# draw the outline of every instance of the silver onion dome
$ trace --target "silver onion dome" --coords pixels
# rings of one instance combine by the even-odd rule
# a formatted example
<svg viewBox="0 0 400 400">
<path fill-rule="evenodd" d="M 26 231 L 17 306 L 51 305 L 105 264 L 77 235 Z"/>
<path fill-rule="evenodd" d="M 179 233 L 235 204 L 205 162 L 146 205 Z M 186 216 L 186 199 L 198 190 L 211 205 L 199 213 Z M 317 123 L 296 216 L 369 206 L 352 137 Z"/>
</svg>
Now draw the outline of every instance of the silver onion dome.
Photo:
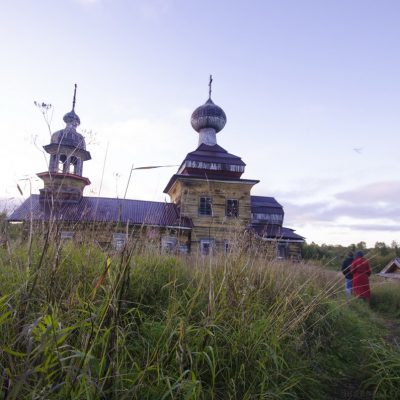
<svg viewBox="0 0 400 400">
<path fill-rule="evenodd" d="M 196 108 L 191 117 L 191 124 L 194 130 L 198 132 L 204 129 L 214 129 L 216 133 L 222 130 L 227 122 L 227 118 L 225 113 L 222 108 L 217 105 L 209 98 L 206 103 Z"/>
<path fill-rule="evenodd" d="M 80 120 L 79 116 L 75 113 L 76 93 L 77 86 L 75 83 L 74 95 L 73 97 L 72 110 L 64 115 L 63 119 L 66 124 L 65 128 L 52 134 L 51 138 L 51 142 L 56 144 L 69 146 L 80 149 L 86 150 L 86 145 L 84 137 L 75 130 L 80 124 Z"/>
<path fill-rule="evenodd" d="M 64 115 L 63 119 L 66 124 L 68 125 L 72 125 L 76 127 L 80 125 L 80 119 L 78 115 L 76 114 L 74 110 L 72 110 Z"/>
</svg>

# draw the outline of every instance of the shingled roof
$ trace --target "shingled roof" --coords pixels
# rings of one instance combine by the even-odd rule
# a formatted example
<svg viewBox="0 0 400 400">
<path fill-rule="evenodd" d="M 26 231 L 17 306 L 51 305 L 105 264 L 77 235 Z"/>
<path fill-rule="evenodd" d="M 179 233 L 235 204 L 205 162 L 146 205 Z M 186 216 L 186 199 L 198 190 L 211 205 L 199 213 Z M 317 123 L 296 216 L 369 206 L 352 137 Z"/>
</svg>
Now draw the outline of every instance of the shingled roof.
<svg viewBox="0 0 400 400">
<path fill-rule="evenodd" d="M 51 217 L 57 220 L 72 222 L 101 222 L 120 223 L 136 225 L 147 225 L 173 228 L 192 229 L 192 221 L 188 218 L 180 218 L 177 207 L 173 203 L 169 203 L 112 198 L 94 197 L 83 197 L 78 203 L 65 203 L 54 210 Z M 12 222 L 33 220 L 34 221 L 48 221 L 50 218 L 50 208 L 45 206 L 43 202 L 39 200 L 39 195 L 31 195 L 27 200 L 11 214 L 8 220 Z"/>
</svg>

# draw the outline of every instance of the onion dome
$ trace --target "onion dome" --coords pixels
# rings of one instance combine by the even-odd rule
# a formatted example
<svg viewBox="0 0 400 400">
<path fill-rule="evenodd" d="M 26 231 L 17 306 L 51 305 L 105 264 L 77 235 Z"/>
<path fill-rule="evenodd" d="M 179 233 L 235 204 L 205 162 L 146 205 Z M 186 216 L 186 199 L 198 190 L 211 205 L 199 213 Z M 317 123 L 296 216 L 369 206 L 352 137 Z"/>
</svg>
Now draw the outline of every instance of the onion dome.
<svg viewBox="0 0 400 400">
<path fill-rule="evenodd" d="M 211 97 L 206 101 L 206 103 L 195 109 L 191 117 L 191 124 L 194 130 L 198 132 L 204 129 L 213 129 L 216 133 L 222 130 L 226 124 L 227 118 L 225 113 L 222 108 L 212 102 Z"/>
<path fill-rule="evenodd" d="M 80 125 L 80 120 L 79 116 L 75 113 L 74 108 L 73 110 L 64 115 L 63 119 L 66 124 L 68 125 L 72 125 L 76 127 Z"/>
<path fill-rule="evenodd" d="M 80 120 L 79 116 L 75 113 L 76 93 L 77 86 L 75 83 L 74 98 L 73 96 L 72 110 L 64 115 L 63 119 L 66 124 L 65 128 L 52 134 L 51 139 L 51 143 L 62 145 L 70 146 L 76 148 L 86 150 L 86 145 L 84 137 L 75 130 L 80 124 Z"/>
</svg>

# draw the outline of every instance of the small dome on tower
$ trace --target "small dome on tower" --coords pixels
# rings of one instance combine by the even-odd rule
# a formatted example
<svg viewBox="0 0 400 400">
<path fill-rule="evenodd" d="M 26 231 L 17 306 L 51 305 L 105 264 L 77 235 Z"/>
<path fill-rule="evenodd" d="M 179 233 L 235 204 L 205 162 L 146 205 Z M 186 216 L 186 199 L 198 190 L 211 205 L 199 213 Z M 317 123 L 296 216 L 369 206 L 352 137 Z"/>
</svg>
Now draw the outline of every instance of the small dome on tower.
<svg viewBox="0 0 400 400">
<path fill-rule="evenodd" d="M 51 143 L 69 146 L 74 147 L 80 149 L 86 150 L 86 145 L 84 137 L 75 130 L 80 124 L 80 120 L 79 116 L 75 113 L 76 93 L 77 86 L 75 83 L 74 95 L 73 97 L 72 110 L 64 115 L 63 119 L 66 124 L 65 128 L 56 132 L 52 134 L 51 139 Z"/>
<path fill-rule="evenodd" d="M 198 132 L 203 129 L 210 128 L 215 129 L 216 133 L 217 132 L 221 131 L 224 127 L 226 123 L 227 119 L 226 115 L 222 108 L 217 105 L 209 98 L 205 104 L 195 109 L 191 117 L 191 124 L 194 130 Z"/>
<path fill-rule="evenodd" d="M 76 127 L 80 125 L 80 119 L 78 115 L 76 114 L 74 110 L 71 111 L 64 115 L 63 119 L 64 121 L 67 125 L 70 124 Z"/>
</svg>

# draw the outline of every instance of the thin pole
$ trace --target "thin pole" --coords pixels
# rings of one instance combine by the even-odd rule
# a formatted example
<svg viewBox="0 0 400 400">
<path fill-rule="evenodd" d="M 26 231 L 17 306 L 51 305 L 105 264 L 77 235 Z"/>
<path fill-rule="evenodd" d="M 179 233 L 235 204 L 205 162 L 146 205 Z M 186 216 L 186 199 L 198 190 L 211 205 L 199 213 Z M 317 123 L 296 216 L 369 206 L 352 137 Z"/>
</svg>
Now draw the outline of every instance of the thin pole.
<svg viewBox="0 0 400 400">
<path fill-rule="evenodd" d="M 133 169 L 134 169 L 134 164 L 132 164 L 129 176 L 127 183 L 126 188 L 124 195 L 124 197 L 122 198 L 126 199 L 126 197 L 127 193 L 131 178 Z"/>
<path fill-rule="evenodd" d="M 148 166 L 138 167 L 134 168 L 134 164 L 132 164 L 126 188 L 124 196 L 124 200 L 126 197 L 127 192 L 130 182 L 133 169 L 134 170 L 145 170 L 152 169 L 165 168 L 176 167 L 180 165 L 162 165 Z"/>
</svg>

